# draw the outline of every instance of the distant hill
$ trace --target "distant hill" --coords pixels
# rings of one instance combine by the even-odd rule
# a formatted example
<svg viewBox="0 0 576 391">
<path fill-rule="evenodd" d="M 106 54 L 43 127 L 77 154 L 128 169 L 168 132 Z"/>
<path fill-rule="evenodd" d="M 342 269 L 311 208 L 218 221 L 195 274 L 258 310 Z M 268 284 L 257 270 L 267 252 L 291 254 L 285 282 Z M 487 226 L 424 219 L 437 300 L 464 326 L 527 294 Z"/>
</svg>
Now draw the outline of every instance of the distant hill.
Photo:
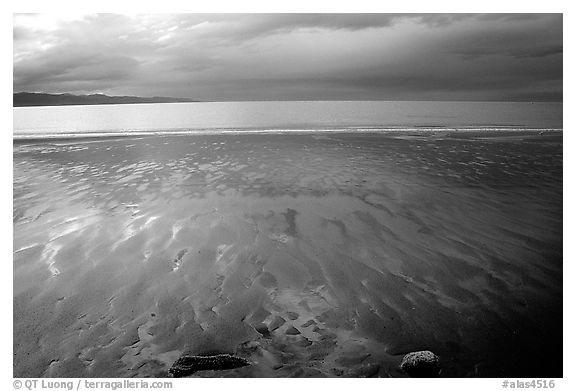
<svg viewBox="0 0 576 391">
<path fill-rule="evenodd" d="M 63 94 L 29 93 L 27 92 L 13 93 L 13 107 L 38 106 L 82 105 L 120 104 L 147 103 L 164 103 L 187 102 L 195 102 L 194 100 L 182 98 L 158 97 L 117 96 L 109 96 L 102 94 L 83 95 Z"/>
</svg>

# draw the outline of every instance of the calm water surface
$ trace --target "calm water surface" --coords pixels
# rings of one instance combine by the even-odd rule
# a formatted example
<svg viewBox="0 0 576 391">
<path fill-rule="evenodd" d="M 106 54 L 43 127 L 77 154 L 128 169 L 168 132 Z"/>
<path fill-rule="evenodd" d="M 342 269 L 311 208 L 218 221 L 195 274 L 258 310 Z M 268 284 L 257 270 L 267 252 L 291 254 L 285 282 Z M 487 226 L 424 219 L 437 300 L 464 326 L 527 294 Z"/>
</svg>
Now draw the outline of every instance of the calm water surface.
<svg viewBox="0 0 576 391">
<path fill-rule="evenodd" d="M 80 106 L 30 107 L 14 108 L 14 134 L 19 134 L 97 132 L 113 132 L 233 128 L 237 129 L 258 128 L 285 129 L 361 127 L 504 127 L 562 128 L 562 103 L 463 102 L 401 102 L 367 101 L 341 102 L 310 101 L 306 102 L 239 102 L 144 104 Z"/>
</svg>

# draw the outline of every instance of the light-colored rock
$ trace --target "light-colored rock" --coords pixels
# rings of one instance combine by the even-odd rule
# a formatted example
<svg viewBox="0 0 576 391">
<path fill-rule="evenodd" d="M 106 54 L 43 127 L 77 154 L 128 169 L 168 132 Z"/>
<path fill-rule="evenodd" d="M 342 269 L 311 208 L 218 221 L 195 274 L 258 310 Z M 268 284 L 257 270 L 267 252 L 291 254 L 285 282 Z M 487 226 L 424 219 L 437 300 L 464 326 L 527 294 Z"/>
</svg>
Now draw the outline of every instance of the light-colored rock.
<svg viewBox="0 0 576 391">
<path fill-rule="evenodd" d="M 430 351 L 419 351 L 406 354 L 403 358 L 400 367 L 402 370 L 412 377 L 434 377 L 438 376 L 440 369 L 439 357 Z"/>
</svg>

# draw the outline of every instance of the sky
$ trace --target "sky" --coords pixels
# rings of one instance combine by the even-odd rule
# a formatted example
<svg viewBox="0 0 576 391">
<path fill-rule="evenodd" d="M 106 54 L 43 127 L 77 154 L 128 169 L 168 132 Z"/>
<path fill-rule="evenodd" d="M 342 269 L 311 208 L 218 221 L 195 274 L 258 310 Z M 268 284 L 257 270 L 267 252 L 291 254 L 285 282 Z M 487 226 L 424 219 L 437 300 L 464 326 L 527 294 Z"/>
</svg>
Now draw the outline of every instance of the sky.
<svg viewBox="0 0 576 391">
<path fill-rule="evenodd" d="M 205 101 L 282 100 L 416 100 L 491 101 L 562 101 L 563 20 L 561 14 L 152 14 L 136 15 L 114 14 L 13 14 L 13 92 L 32 92 L 182 97 Z"/>
</svg>

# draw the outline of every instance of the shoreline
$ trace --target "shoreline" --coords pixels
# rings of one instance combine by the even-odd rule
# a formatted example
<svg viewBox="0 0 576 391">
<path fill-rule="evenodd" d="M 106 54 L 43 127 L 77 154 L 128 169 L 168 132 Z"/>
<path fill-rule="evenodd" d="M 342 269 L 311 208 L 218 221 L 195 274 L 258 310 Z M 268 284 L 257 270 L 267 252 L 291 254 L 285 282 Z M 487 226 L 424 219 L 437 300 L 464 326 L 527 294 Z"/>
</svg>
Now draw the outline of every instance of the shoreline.
<svg viewBox="0 0 576 391">
<path fill-rule="evenodd" d="M 466 126 L 444 127 L 440 126 L 408 127 L 371 127 L 322 128 L 298 128 L 290 129 L 268 128 L 247 128 L 243 129 L 233 128 L 203 129 L 167 130 L 130 131 L 108 132 L 85 132 L 55 133 L 13 134 L 13 142 L 20 142 L 54 140 L 83 139 L 99 139 L 124 138 L 150 136 L 167 136 L 214 135 L 252 135 L 257 134 L 270 135 L 322 134 L 389 134 L 414 133 L 431 134 L 439 132 L 448 133 L 467 132 L 481 132 L 485 133 L 494 132 L 500 133 L 511 132 L 517 133 L 522 132 L 539 133 L 546 132 L 563 133 L 563 128 L 531 128 L 515 126 Z"/>
</svg>

